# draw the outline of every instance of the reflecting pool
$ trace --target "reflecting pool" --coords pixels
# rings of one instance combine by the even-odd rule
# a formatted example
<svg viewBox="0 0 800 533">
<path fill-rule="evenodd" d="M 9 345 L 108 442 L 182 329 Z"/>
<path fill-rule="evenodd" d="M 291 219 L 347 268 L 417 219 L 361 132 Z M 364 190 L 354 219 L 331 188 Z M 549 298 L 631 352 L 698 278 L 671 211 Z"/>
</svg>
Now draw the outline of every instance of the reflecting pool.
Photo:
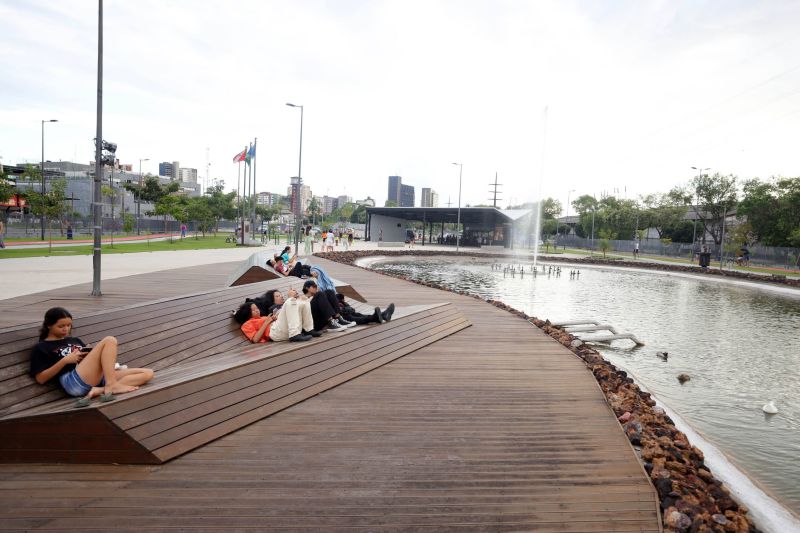
<svg viewBox="0 0 800 533">
<path fill-rule="evenodd" d="M 412 279 L 427 280 L 487 298 L 497 299 L 538 318 L 551 320 L 596 319 L 636 336 L 647 344 L 636 349 L 631 341 L 623 340 L 594 345 L 608 360 L 632 373 L 637 380 L 784 505 L 800 515 L 800 342 L 796 339 L 800 328 L 800 291 L 759 289 L 753 285 L 721 283 L 690 276 L 611 268 L 539 264 L 553 273 L 530 274 L 531 263 L 516 263 L 527 271 L 524 276 L 505 274 L 483 259 L 453 261 L 423 258 L 412 261 L 395 258 L 372 265 L 376 270 L 394 273 Z M 766 416 L 760 408 L 773 399 L 780 413 Z M 682 386 L 676 378 L 682 372 L 692 378 Z M 661 350 L 669 353 L 666 361 L 655 354 Z M 569 274 L 580 268 L 580 276 Z M 560 276 L 555 273 L 556 266 L 561 268 Z"/>
</svg>

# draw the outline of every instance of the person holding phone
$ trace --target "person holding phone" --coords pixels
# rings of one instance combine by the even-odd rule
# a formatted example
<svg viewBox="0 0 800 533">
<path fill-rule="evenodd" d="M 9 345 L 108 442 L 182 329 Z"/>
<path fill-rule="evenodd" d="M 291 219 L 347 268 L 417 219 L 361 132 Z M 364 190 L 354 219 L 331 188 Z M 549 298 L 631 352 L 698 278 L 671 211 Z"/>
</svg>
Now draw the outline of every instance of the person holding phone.
<svg viewBox="0 0 800 533">
<path fill-rule="evenodd" d="M 146 368 L 114 369 L 117 362 L 117 339 L 109 335 L 92 347 L 88 346 L 79 338 L 70 336 L 73 324 L 72 315 L 64 308 L 56 307 L 48 310 L 45 315 L 38 342 L 32 350 L 30 364 L 30 375 L 40 384 L 44 384 L 56 377 L 65 392 L 71 396 L 80 397 L 74 406 L 79 407 L 86 407 L 92 398 L 99 396 L 102 402 L 114 401 L 115 395 L 134 391 L 152 379 L 155 372 Z"/>
<path fill-rule="evenodd" d="M 253 343 L 265 343 L 270 340 L 277 342 L 283 341 L 300 342 L 309 340 L 322 334 L 314 329 L 314 324 L 309 301 L 304 297 L 300 297 L 293 287 L 287 291 L 288 298 L 284 298 L 283 294 L 277 290 L 268 291 L 264 296 L 254 299 L 249 299 L 236 310 L 233 317 L 241 326 L 242 333 Z"/>
</svg>

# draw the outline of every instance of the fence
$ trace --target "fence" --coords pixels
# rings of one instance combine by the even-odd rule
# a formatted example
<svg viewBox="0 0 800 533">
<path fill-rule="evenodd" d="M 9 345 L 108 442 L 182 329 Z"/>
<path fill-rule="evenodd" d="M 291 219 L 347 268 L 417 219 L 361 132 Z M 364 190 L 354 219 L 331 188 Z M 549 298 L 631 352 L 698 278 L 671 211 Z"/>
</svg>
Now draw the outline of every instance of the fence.
<svg viewBox="0 0 800 533">
<path fill-rule="evenodd" d="M 778 267 L 790 269 L 800 269 L 800 248 L 757 246 L 749 247 L 751 265 Z M 667 244 L 655 239 L 640 240 L 639 251 L 643 254 L 696 260 L 695 255 L 703 245 L 699 243 L 694 247 L 689 243 L 671 243 Z M 595 238 L 594 242 L 588 238 L 582 238 L 575 236 L 559 236 L 557 243 L 558 247 L 582 248 L 599 251 L 599 243 L 601 239 Z M 610 253 L 633 254 L 635 240 L 610 240 Z M 740 255 L 738 246 L 727 244 L 725 250 L 724 259 L 732 259 Z M 711 242 L 706 245 L 713 259 L 718 260 L 720 256 L 720 246 Z"/>
</svg>

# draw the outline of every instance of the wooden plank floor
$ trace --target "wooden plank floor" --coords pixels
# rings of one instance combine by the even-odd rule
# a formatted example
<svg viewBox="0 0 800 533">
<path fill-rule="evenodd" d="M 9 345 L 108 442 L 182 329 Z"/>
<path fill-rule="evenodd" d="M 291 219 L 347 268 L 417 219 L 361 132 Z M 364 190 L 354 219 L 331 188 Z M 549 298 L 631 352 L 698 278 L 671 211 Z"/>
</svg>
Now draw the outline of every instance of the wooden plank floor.
<svg viewBox="0 0 800 533">
<path fill-rule="evenodd" d="M 351 282 L 371 303 L 410 305 L 452 301 L 474 326 L 160 466 L 53 465 L 0 465 L 0 528 L 7 529 L 225 529 L 306 529 L 552 531 L 661 531 L 655 494 L 590 373 L 574 355 L 524 321 L 480 301 L 317 259 L 334 277 Z"/>
</svg>

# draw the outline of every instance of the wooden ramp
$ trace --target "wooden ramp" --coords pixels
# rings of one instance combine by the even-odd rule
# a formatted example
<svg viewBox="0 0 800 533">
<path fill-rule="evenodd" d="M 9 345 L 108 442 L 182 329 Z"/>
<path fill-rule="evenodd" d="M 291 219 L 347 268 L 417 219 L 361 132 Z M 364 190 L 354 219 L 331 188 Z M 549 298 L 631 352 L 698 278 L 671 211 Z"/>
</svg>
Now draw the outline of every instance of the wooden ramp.
<svg viewBox="0 0 800 533">
<path fill-rule="evenodd" d="M 121 361 L 131 365 L 156 368 L 158 376 L 144 388 L 106 404 L 96 402 L 88 409 L 73 409 L 73 402 L 58 387 L 37 385 L 27 374 L 28 356 L 37 327 L 29 325 L 0 333 L 0 368 L 5 379 L 0 384 L 0 462 L 33 461 L 143 463 L 161 463 L 427 345 L 470 325 L 451 304 L 416 306 L 399 309 L 390 323 L 352 328 L 344 332 L 330 332 L 307 343 L 270 343 L 254 346 L 246 341 L 230 317 L 230 310 L 243 300 L 245 288 L 212 291 L 180 298 L 164 300 L 83 318 L 76 317 L 76 334 L 91 342 L 119 331 Z M 294 280 L 281 279 L 258 285 L 259 294 L 268 288 L 285 287 Z"/>
<path fill-rule="evenodd" d="M 238 266 L 229 276 L 226 282 L 226 286 L 238 286 L 270 280 L 285 278 L 266 263 L 267 259 L 272 259 L 272 254 L 267 252 L 256 252 Z M 353 286 L 346 282 L 335 279 L 331 279 L 335 286 L 337 292 L 363 303 L 367 301 L 364 298 Z"/>
<path fill-rule="evenodd" d="M 588 368 L 568 350 L 521 319 L 481 301 L 390 278 L 316 258 L 334 277 L 352 282 L 369 301 L 382 306 L 393 300 L 400 307 L 450 301 L 473 325 L 359 377 L 191 451 L 163 465 L 98 465 L 0 464 L 0 528 L 80 530 L 113 528 L 122 531 L 184 529 L 337 530 L 608 532 L 661 530 L 656 494 Z"/>
</svg>

